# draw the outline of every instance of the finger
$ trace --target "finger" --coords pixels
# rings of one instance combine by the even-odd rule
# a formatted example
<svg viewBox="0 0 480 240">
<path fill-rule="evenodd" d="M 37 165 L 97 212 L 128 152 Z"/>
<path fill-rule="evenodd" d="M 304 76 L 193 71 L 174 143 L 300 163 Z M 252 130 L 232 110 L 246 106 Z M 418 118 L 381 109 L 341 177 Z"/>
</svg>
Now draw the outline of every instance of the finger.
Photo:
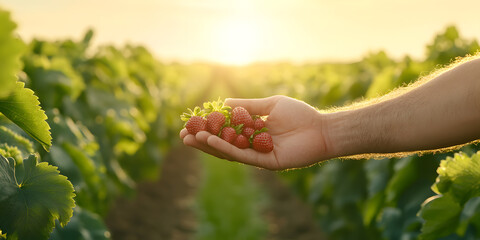
<svg viewBox="0 0 480 240">
<path fill-rule="evenodd" d="M 206 145 L 208 145 L 207 141 L 208 137 L 212 135 L 212 134 L 206 131 L 202 131 L 198 132 L 195 136 L 195 137 L 197 141 L 202 143 Z"/>
<path fill-rule="evenodd" d="M 222 153 L 229 159 L 246 164 L 268 169 L 273 170 L 280 169 L 274 155 L 273 152 L 267 153 L 259 153 L 252 149 L 240 149 L 216 136 L 213 135 L 208 137 L 207 141 L 208 145 Z"/>
<path fill-rule="evenodd" d="M 223 159 L 227 159 L 227 157 L 223 153 L 208 145 L 207 140 L 209 136 L 212 136 L 212 134 L 206 131 L 199 131 L 195 136 L 196 140 L 203 145 L 208 147 L 209 148 L 205 150 L 207 150 L 209 154 L 216 156 Z"/>
<path fill-rule="evenodd" d="M 256 99 L 246 99 L 230 98 L 226 99 L 225 104 L 233 108 L 239 106 L 241 106 L 245 108 L 250 114 L 255 115 L 269 115 L 271 111 L 277 102 L 278 100 L 278 96 L 272 96 L 272 97 Z"/>
<path fill-rule="evenodd" d="M 202 151 L 208 154 L 215 156 L 219 158 L 226 159 L 226 158 L 223 154 L 211 147 L 206 144 L 203 143 L 196 140 L 196 138 L 194 135 L 188 134 L 183 140 L 184 144 L 188 146 L 193 147 Z"/>
<path fill-rule="evenodd" d="M 179 133 L 181 139 L 184 139 L 186 135 L 187 136 L 189 134 L 187 130 L 184 128 L 180 131 L 180 135 Z"/>
</svg>

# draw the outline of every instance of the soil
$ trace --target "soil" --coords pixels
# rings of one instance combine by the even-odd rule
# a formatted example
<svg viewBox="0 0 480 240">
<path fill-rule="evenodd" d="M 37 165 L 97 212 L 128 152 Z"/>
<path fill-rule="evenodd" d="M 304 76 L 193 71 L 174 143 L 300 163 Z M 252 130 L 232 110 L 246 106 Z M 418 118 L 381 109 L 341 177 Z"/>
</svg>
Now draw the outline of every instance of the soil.
<svg viewBox="0 0 480 240">
<path fill-rule="evenodd" d="M 264 211 L 264 215 L 269 225 L 269 234 L 265 240 L 289 240 L 293 239 L 300 240 L 319 240 L 326 239 L 315 220 L 311 206 L 305 203 L 273 172 L 266 170 L 257 169 L 255 172 L 255 176 L 267 192 L 268 192 L 270 200 L 270 204 Z"/>
<path fill-rule="evenodd" d="M 116 201 L 106 220 L 107 225 L 112 235 L 112 240 L 155 240 L 164 239 L 181 240 L 192 239 L 195 233 L 196 226 L 195 215 L 193 211 L 193 206 L 195 195 L 200 179 L 200 164 L 193 149 L 184 146 L 180 146 L 173 149 L 167 156 L 162 166 L 162 172 L 158 181 L 154 182 L 139 183 L 135 199 L 121 198 Z"/>
<path fill-rule="evenodd" d="M 194 149 L 183 146 L 175 147 L 168 155 L 162 167 L 162 172 L 158 181 L 138 184 L 137 195 L 133 198 L 118 198 L 106 219 L 107 225 L 112 235 L 112 240 L 153 240 L 164 239 L 179 240 L 194 239 L 197 225 L 193 208 L 196 192 L 201 182 L 201 165 Z M 312 215 L 312 209 L 298 198 L 288 186 L 273 172 L 262 170 L 254 170 L 255 178 L 270 196 L 270 203 L 263 213 L 269 227 L 269 233 L 266 240 L 275 240 L 294 239 L 301 240 L 320 240 L 324 238 Z"/>
</svg>

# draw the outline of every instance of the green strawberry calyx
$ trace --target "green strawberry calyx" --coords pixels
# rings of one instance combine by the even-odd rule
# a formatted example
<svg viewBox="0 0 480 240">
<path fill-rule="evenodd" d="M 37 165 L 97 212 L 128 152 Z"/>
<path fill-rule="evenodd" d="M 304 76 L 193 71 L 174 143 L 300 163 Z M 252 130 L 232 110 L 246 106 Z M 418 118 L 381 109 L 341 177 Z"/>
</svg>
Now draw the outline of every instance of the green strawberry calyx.
<svg viewBox="0 0 480 240">
<path fill-rule="evenodd" d="M 204 110 L 206 114 L 217 111 L 218 112 L 222 113 L 226 118 L 226 119 L 230 119 L 230 117 L 231 107 L 226 105 L 225 105 L 224 101 L 219 98 L 218 99 L 217 101 L 207 102 L 206 102 L 203 104 Z"/>
<path fill-rule="evenodd" d="M 189 111 L 184 113 L 180 116 L 182 121 L 187 122 L 188 122 L 189 119 L 194 116 L 199 116 L 204 117 L 206 113 L 205 112 L 205 111 L 201 109 L 201 108 L 197 106 L 197 107 L 193 108 L 195 109 L 193 110 L 189 108 L 187 110 Z"/>
</svg>

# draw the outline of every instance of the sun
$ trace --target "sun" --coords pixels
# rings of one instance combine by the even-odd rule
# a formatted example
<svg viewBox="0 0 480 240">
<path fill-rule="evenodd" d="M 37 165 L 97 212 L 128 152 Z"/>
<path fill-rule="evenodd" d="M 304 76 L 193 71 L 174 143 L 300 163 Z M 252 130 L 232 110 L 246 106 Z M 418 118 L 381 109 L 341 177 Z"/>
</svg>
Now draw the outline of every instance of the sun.
<svg viewBox="0 0 480 240">
<path fill-rule="evenodd" d="M 226 21 L 221 24 L 218 29 L 218 34 L 216 48 L 216 58 L 220 63 L 235 65 L 242 65 L 250 63 L 254 61 L 259 47 L 259 36 L 260 32 L 257 25 L 253 22 L 245 19 L 235 19 Z"/>
</svg>

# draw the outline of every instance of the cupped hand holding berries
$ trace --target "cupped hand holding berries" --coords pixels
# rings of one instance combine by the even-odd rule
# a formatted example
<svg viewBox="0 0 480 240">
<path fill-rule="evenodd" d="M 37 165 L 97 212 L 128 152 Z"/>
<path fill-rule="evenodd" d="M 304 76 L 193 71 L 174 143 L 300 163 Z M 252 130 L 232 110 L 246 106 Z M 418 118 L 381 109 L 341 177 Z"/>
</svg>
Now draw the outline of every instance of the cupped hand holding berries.
<svg viewBox="0 0 480 240">
<path fill-rule="evenodd" d="M 191 146 L 218 157 L 272 170 L 278 170 L 305 167 L 326 159 L 331 156 L 326 155 L 326 138 L 322 132 L 323 122 L 323 115 L 309 105 L 301 101 L 284 96 L 273 96 L 268 98 L 258 99 L 227 99 L 225 104 L 234 109 L 240 106 L 247 110 L 250 115 L 266 116 L 266 122 L 248 120 L 247 126 L 237 133 L 242 135 L 251 134 L 251 129 L 260 126 L 268 128 L 267 132 L 256 132 L 251 140 L 253 148 L 240 148 L 205 130 L 201 130 L 195 134 L 190 134 L 186 128 L 179 133 L 185 145 Z M 233 115 L 231 122 L 237 121 Z M 267 150 L 263 150 L 262 144 L 266 146 Z M 244 143 L 244 138 L 237 140 Z M 269 142 L 274 143 L 270 148 Z M 255 141 L 259 147 L 255 148 Z"/>
</svg>

